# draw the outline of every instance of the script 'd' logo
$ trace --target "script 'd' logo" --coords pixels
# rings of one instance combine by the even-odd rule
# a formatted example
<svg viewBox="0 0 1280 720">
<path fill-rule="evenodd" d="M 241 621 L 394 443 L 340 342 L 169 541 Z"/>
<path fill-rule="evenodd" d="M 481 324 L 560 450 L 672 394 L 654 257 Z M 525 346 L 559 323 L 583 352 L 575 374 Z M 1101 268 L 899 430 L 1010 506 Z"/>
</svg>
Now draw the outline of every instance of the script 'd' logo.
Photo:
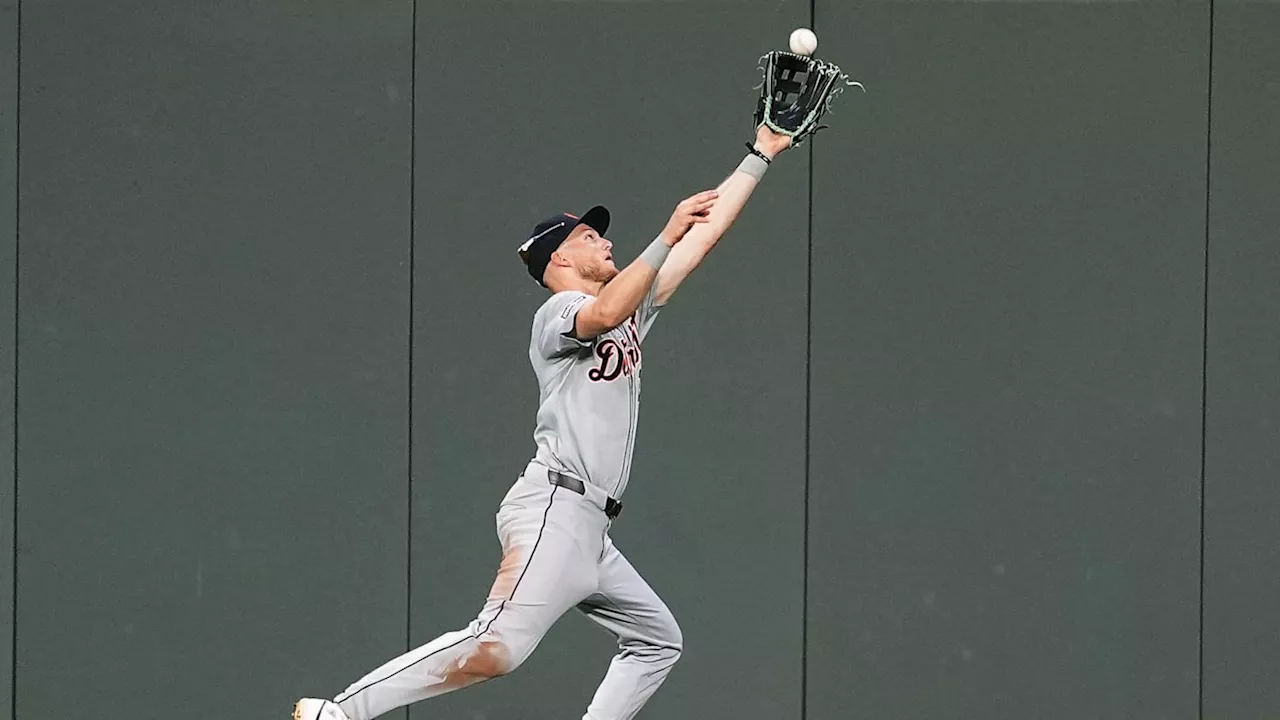
<svg viewBox="0 0 1280 720">
<path fill-rule="evenodd" d="M 596 343 L 594 352 L 599 362 L 597 366 L 589 371 L 588 377 L 594 382 L 611 382 L 623 375 L 630 377 L 639 369 L 641 357 L 640 343 L 634 319 L 621 327 L 621 338 L 609 337 Z"/>
</svg>

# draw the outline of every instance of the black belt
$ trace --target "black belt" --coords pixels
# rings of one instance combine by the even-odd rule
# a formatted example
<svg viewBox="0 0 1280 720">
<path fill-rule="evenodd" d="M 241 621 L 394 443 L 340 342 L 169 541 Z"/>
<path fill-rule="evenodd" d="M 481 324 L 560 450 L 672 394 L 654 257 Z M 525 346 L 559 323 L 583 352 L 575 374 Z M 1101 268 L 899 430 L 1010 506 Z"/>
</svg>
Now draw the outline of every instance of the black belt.
<svg viewBox="0 0 1280 720">
<path fill-rule="evenodd" d="M 583 482 L 575 478 L 570 477 L 558 472 L 548 470 L 548 480 L 550 484 L 568 489 L 585 496 L 586 490 Z M 605 514 L 611 520 L 617 518 L 622 509 L 622 503 L 611 497 L 607 497 L 605 505 Z"/>
</svg>

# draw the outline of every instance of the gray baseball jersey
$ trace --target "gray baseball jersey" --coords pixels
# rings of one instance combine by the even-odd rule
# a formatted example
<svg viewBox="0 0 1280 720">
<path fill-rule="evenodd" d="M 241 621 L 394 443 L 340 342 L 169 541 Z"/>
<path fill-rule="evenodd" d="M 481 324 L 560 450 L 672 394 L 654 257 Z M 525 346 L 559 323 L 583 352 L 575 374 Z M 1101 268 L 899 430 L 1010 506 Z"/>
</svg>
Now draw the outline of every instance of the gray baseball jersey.
<svg viewBox="0 0 1280 720">
<path fill-rule="evenodd" d="M 661 308 L 655 304 L 656 280 L 635 314 L 618 327 L 587 342 L 575 338 L 576 313 L 592 296 L 575 290 L 555 293 L 537 310 L 532 323 L 529 356 L 540 386 L 540 399 L 534 436 L 536 447 L 535 460 L 549 468 L 592 483 L 619 500 L 627 487 L 637 426 L 641 383 L 641 343 Z"/>
</svg>

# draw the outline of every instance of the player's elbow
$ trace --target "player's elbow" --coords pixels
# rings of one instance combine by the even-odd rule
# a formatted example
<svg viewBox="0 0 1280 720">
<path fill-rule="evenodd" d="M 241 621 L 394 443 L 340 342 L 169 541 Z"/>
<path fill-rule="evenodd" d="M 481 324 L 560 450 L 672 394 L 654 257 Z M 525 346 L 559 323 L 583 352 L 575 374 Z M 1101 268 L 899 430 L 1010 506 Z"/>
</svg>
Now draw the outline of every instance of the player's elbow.
<svg viewBox="0 0 1280 720">
<path fill-rule="evenodd" d="M 706 259 L 716 247 L 722 236 L 722 233 L 709 233 L 695 239 L 695 242 L 691 243 L 686 256 L 680 259 L 684 260 L 680 266 L 673 269 L 683 277 L 687 276 L 696 270 Z"/>
</svg>

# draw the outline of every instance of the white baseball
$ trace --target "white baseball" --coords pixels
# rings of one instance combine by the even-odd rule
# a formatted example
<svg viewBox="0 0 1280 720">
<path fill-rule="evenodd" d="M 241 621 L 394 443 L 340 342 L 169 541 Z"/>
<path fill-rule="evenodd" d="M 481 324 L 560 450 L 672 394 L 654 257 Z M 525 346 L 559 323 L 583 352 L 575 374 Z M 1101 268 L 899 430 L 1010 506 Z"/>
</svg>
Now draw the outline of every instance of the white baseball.
<svg viewBox="0 0 1280 720">
<path fill-rule="evenodd" d="M 798 28 L 791 33 L 789 43 L 792 52 L 801 55 L 811 55 L 816 49 L 818 42 L 816 35 L 812 30 L 805 28 Z"/>
</svg>

